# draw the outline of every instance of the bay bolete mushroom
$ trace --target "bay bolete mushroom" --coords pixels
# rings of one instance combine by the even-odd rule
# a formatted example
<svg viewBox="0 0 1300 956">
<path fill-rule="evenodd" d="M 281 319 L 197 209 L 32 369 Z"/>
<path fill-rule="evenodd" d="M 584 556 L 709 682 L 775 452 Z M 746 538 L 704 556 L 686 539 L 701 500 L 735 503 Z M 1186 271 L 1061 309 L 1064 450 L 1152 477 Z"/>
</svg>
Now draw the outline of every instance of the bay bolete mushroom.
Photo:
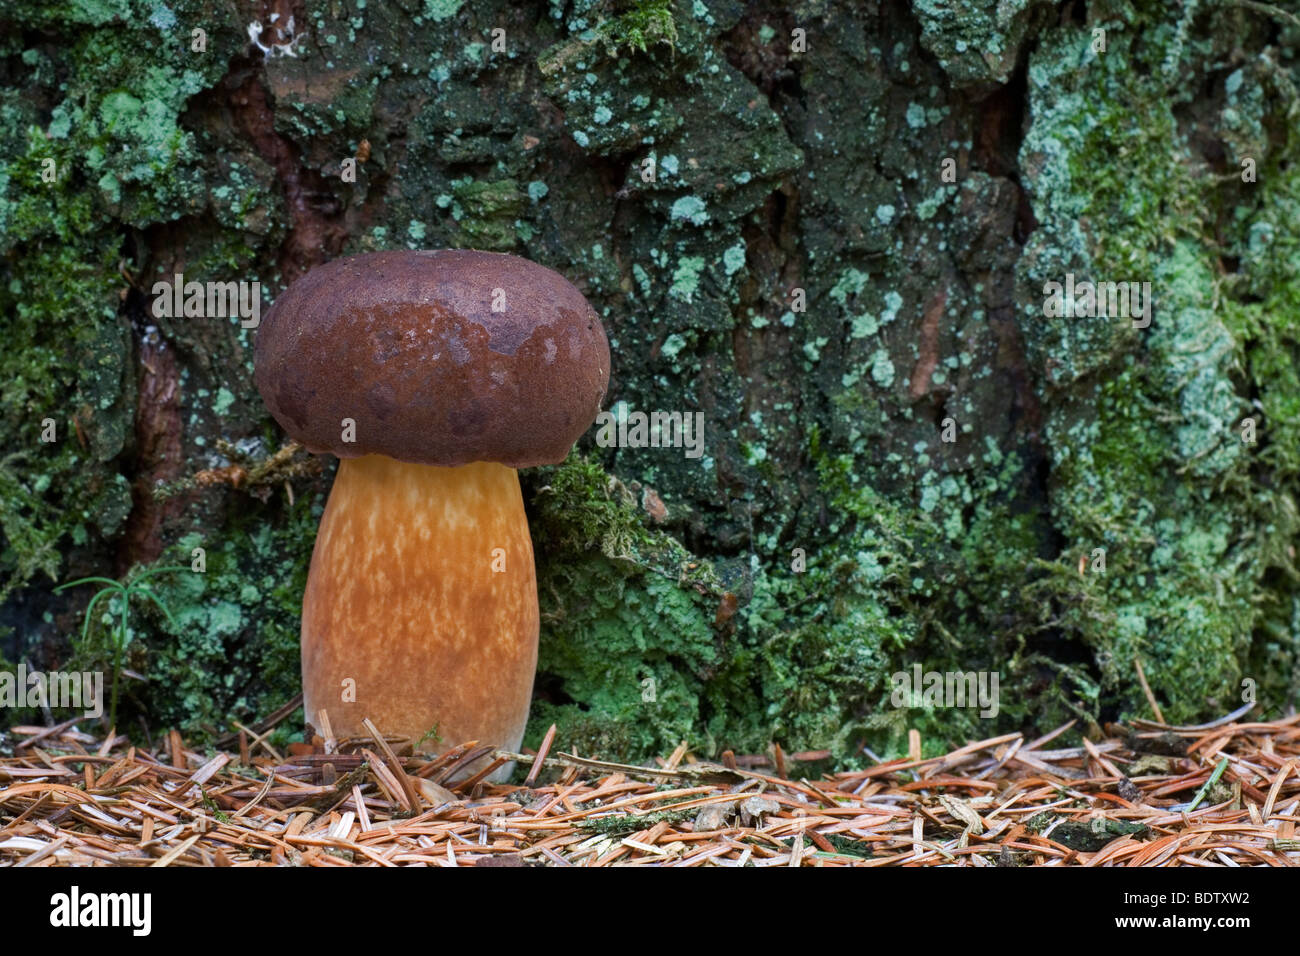
<svg viewBox="0 0 1300 956">
<path fill-rule="evenodd" d="M 386 734 L 408 737 L 417 751 L 430 752 L 471 739 L 517 751 L 527 719 L 536 664 L 539 621 L 533 553 L 516 468 L 561 462 L 598 413 L 608 382 L 611 355 L 601 321 L 577 289 L 560 275 L 532 262 L 504 254 L 446 250 L 378 252 L 334 261 L 305 274 L 280 295 L 259 326 L 255 349 L 255 381 L 267 407 L 288 434 L 314 453 L 332 453 L 341 459 L 316 540 L 303 602 L 302 663 L 305 715 L 310 729 L 323 709 L 335 737 L 361 735 L 367 716 Z"/>
</svg>

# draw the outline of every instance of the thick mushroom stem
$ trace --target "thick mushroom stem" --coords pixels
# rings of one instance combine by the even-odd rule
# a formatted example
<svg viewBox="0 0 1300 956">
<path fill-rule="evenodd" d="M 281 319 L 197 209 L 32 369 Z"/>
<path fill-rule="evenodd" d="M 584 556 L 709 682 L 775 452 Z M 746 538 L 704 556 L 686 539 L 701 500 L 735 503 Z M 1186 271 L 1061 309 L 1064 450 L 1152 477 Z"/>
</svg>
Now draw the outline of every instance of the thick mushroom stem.
<svg viewBox="0 0 1300 956">
<path fill-rule="evenodd" d="M 533 551 L 516 470 L 493 462 L 444 467 L 404 463 L 377 454 L 341 461 L 317 537 L 305 593 L 302 622 L 302 667 L 306 721 L 319 732 L 318 712 L 325 709 L 335 738 L 366 734 L 361 721 L 368 716 L 383 734 L 408 736 L 418 752 L 433 753 L 469 740 L 518 750 L 527 720 L 536 663 L 539 622 Z"/>
</svg>

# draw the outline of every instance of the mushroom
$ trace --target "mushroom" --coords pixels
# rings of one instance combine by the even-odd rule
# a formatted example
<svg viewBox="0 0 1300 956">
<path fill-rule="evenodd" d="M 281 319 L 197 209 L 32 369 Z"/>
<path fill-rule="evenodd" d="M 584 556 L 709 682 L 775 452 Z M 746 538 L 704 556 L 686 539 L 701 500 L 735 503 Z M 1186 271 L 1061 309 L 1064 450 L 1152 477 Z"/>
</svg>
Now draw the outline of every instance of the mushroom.
<svg viewBox="0 0 1300 956">
<path fill-rule="evenodd" d="M 409 738 L 416 752 L 432 753 L 467 740 L 518 750 L 527 720 L 536 665 L 539 619 L 533 551 L 516 469 L 561 462 L 598 413 L 608 384 L 610 352 L 601 321 L 577 289 L 556 272 L 517 257 L 482 251 L 383 251 L 330 262 L 305 274 L 280 295 L 259 326 L 255 349 L 255 381 L 268 409 L 288 434 L 314 453 L 332 453 L 341 459 L 316 540 L 303 602 L 301 641 L 304 706 L 309 735 L 327 728 L 336 738 L 363 734 L 366 717 L 387 735 Z M 505 780 L 512 768 L 507 764 L 492 776 Z"/>
</svg>

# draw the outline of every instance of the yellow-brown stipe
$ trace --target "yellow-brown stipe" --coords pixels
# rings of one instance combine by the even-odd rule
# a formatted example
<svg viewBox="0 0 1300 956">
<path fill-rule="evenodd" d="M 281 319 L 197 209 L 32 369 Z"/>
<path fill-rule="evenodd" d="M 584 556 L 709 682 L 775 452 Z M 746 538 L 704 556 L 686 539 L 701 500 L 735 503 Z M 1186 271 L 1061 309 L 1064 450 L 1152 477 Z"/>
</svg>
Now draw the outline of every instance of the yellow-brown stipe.
<svg viewBox="0 0 1300 956">
<path fill-rule="evenodd" d="M 527 718 L 536 664 L 539 622 L 533 552 L 516 471 L 500 464 L 478 463 L 451 468 L 401 463 L 381 455 L 341 460 L 316 541 L 304 599 L 302 635 L 304 706 L 309 725 L 324 707 L 335 737 L 366 734 L 361 720 L 368 716 L 384 734 L 410 736 L 415 743 L 436 725 L 441 741 L 426 739 L 417 749 L 429 753 L 470 739 L 518 750 Z M 350 700 L 348 678 L 355 682 L 355 703 Z"/>
</svg>

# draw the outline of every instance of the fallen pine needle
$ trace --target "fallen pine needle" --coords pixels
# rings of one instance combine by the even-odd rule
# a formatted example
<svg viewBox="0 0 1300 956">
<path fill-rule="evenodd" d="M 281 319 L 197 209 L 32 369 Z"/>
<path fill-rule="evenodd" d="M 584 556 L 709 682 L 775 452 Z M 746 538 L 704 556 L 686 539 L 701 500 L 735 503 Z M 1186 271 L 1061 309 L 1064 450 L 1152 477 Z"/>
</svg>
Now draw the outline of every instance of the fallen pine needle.
<svg viewBox="0 0 1300 956">
<path fill-rule="evenodd" d="M 644 767 L 556 751 L 558 730 L 549 729 L 535 757 L 466 742 L 430 759 L 400 755 L 372 723 L 367 738 L 339 742 L 333 751 L 276 755 L 248 729 L 242 753 L 191 747 L 174 731 L 163 736 L 156 751 L 134 746 L 124 737 L 91 735 L 74 724 L 10 728 L 14 755 L 0 759 L 0 866 L 533 866 L 831 867 L 928 866 L 1300 866 L 1300 718 L 1241 723 L 1249 708 L 1202 726 L 1176 727 L 1138 719 L 1085 739 L 1072 721 L 1034 740 L 1013 733 L 967 743 L 941 756 L 922 759 L 918 739 L 908 740 L 909 759 L 864 760 L 862 768 L 814 774 L 787 764 L 827 760 L 825 752 L 732 754 L 727 764 L 700 761 L 686 743 Z M 483 771 L 515 760 L 522 784 L 490 783 Z M 1151 757 L 1144 749 L 1156 737 L 1183 741 L 1172 756 Z M 1233 802 L 1202 808 L 1219 783 L 1233 787 Z M 1217 763 L 1203 782 L 1208 759 Z"/>
</svg>

